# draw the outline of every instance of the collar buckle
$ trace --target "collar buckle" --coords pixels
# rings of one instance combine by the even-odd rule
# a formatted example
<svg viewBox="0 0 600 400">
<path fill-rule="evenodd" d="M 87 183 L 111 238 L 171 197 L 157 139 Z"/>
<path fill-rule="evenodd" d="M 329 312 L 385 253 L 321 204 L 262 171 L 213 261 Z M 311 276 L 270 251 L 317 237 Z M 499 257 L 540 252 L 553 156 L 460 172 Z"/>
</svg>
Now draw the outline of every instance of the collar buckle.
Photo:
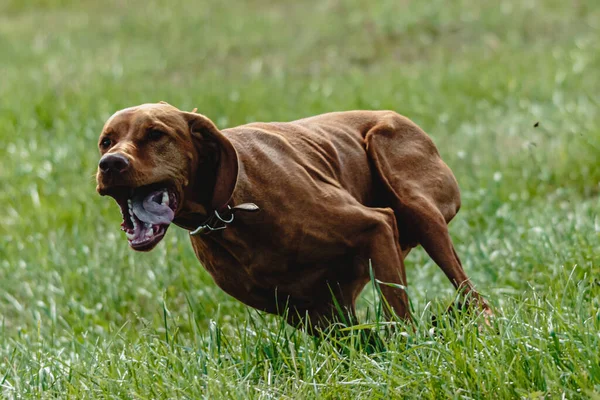
<svg viewBox="0 0 600 400">
<path fill-rule="evenodd" d="M 234 207 L 227 205 L 225 210 L 220 213 L 218 210 L 214 210 L 212 215 L 209 217 L 200 225 L 194 230 L 190 232 L 190 236 L 196 236 L 202 234 L 208 234 L 212 232 L 226 229 L 228 225 L 234 222 L 235 212 L 239 211 L 250 212 L 256 212 L 261 209 L 253 203 L 245 203 Z M 228 217 L 227 214 L 231 214 Z"/>
</svg>

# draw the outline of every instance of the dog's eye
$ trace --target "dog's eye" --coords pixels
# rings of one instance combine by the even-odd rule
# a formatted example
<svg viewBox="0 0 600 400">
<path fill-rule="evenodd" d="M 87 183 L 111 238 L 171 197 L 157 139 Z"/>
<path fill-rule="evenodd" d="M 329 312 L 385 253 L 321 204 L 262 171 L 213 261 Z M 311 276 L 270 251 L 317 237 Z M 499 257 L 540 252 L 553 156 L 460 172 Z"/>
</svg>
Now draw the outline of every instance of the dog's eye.
<svg viewBox="0 0 600 400">
<path fill-rule="evenodd" d="M 161 138 L 165 135 L 165 132 L 162 131 L 157 129 L 152 129 L 148 131 L 147 135 L 148 139 L 153 140 L 157 140 Z"/>
<path fill-rule="evenodd" d="M 100 147 L 104 149 L 106 149 L 112 144 L 111 139 L 107 138 L 104 138 L 100 143 Z"/>
</svg>

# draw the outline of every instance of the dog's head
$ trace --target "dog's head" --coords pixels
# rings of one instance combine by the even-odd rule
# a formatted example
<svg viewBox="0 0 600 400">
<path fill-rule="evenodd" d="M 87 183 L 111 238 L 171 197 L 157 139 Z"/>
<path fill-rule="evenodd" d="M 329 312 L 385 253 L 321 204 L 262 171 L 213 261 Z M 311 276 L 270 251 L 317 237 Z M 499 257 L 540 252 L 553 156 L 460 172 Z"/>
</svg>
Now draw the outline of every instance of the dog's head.
<svg viewBox="0 0 600 400">
<path fill-rule="evenodd" d="M 96 176 L 98 194 L 112 196 L 120 206 L 123 219 L 122 227 L 133 250 L 150 251 L 164 237 L 169 225 L 183 213 L 193 211 L 206 214 L 209 209 L 216 209 L 228 203 L 236 184 L 238 165 L 236 152 L 231 144 L 209 119 L 200 114 L 184 112 L 166 103 L 162 102 L 157 104 L 145 104 L 119 111 L 109 118 L 102 131 L 98 144 L 101 155 Z"/>
</svg>

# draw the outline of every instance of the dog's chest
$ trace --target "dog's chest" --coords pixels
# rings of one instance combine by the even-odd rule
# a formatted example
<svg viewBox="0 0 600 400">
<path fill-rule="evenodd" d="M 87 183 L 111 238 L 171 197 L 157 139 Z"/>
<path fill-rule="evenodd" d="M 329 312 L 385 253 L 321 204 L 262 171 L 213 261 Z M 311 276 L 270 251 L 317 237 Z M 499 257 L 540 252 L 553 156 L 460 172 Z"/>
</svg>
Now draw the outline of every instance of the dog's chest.
<svg viewBox="0 0 600 400">
<path fill-rule="evenodd" d="M 292 233 L 287 226 L 287 233 L 278 232 L 276 227 L 264 228 L 248 230 L 233 226 L 210 236 L 192 238 L 192 243 L 198 259 L 220 287 L 231 295 L 248 304 L 258 308 L 266 308 L 265 302 L 270 305 L 277 291 L 292 295 L 309 292 L 327 279 L 329 260 L 346 252 L 344 246 L 329 243 L 320 237 L 313 237 L 302 232 Z M 270 234 L 264 234 L 263 229 L 269 229 Z M 318 241 L 322 244 L 316 247 L 313 241 Z"/>
</svg>

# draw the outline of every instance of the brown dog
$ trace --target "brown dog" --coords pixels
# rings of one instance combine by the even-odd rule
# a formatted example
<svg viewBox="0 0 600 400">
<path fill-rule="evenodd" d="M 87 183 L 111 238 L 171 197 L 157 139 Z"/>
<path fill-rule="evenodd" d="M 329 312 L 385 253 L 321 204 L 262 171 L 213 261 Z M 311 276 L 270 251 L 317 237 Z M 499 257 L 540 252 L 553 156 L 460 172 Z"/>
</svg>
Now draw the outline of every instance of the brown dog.
<svg viewBox="0 0 600 400">
<path fill-rule="evenodd" d="M 330 113 L 287 123 L 253 123 L 220 131 L 205 115 L 185 112 L 163 102 L 124 109 L 114 114 L 105 124 L 99 142 L 101 158 L 97 175 L 98 193 L 116 198 L 123 215 L 123 227 L 133 250 L 150 251 L 162 238 L 171 222 L 192 232 L 191 241 L 197 257 L 224 291 L 247 305 L 271 313 L 281 314 L 288 305 L 287 321 L 296 327 L 308 316 L 315 327 L 324 328 L 334 321 L 340 306 L 350 315 L 354 315 L 355 300 L 370 278 L 369 259 L 377 280 L 397 285 L 382 285 L 381 290 L 393 312 L 403 319 L 409 316 L 404 259 L 411 249 L 420 243 L 454 285 L 475 299 L 487 313 L 488 308 L 471 284 L 454 249 L 446 226 L 460 208 L 459 188 L 451 171 L 441 159 L 432 140 L 414 123 L 392 111 L 357 111 Z"/>
</svg>

